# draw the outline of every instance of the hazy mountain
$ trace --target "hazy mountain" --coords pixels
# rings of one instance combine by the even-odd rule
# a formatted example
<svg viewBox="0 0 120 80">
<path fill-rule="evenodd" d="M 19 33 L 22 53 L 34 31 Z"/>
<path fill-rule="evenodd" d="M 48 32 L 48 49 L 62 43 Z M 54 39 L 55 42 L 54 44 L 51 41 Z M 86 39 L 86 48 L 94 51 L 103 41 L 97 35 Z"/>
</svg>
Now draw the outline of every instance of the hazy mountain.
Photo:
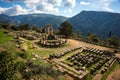
<svg viewBox="0 0 120 80">
<path fill-rule="evenodd" d="M 120 36 L 120 14 L 116 13 L 103 12 L 89 11 L 83 11 L 78 14 L 72 17 L 67 20 L 69 22 L 73 25 L 75 31 L 77 31 L 79 28 L 80 30 L 84 35 L 88 32 L 93 32 L 103 36 L 106 37 L 109 35 L 109 32 L 112 32 L 113 35 L 117 35 Z"/>
<path fill-rule="evenodd" d="M 13 19 L 12 18 L 12 17 L 2 14 L 0 14 L 0 22 L 9 23 L 17 23 L 17 20 Z"/>
<path fill-rule="evenodd" d="M 22 24 L 27 23 L 31 25 L 35 24 L 41 27 L 45 26 L 45 24 L 52 24 L 54 28 L 55 29 L 59 27 L 62 22 L 66 21 L 66 20 L 72 24 L 75 31 L 79 30 L 80 28 L 80 30 L 84 35 L 88 32 L 93 32 L 103 36 L 103 37 L 107 37 L 111 31 L 113 35 L 115 35 L 120 36 L 120 14 L 116 13 L 105 12 L 95 11 L 83 11 L 78 14 L 68 19 L 68 18 L 61 16 L 57 16 L 49 14 L 30 14 L 14 16 L 9 16 L 2 14 L 0 14 L 0 22 L 12 23 L 17 24 Z"/>
<path fill-rule="evenodd" d="M 9 16 L 2 14 L 0 14 L 0 17 L 3 17 L 1 18 L 0 19 L 0 22 L 5 22 L 17 24 L 22 24 L 27 23 L 31 25 L 31 27 L 34 23 L 35 24 L 41 27 L 45 26 L 45 24 L 52 24 L 52 25 L 56 30 L 57 26 L 58 28 L 60 24 L 68 19 L 68 18 L 61 16 L 57 16 L 49 14 L 31 14 L 23 15 L 13 16 Z"/>
</svg>

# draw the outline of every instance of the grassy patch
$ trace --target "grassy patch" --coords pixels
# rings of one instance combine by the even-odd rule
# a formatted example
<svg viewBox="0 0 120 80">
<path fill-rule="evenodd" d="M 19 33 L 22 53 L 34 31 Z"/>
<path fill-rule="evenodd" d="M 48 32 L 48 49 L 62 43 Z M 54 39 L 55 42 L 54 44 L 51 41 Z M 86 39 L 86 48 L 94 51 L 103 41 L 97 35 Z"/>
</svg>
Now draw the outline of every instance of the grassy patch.
<svg viewBox="0 0 120 80">
<path fill-rule="evenodd" d="M 40 56 L 43 57 L 47 57 L 54 52 L 52 51 L 54 50 L 35 50 L 34 52 Z"/>
<path fill-rule="evenodd" d="M 103 76 L 101 80 L 106 80 L 106 78 L 107 78 L 109 74 L 118 69 L 120 69 L 120 63 L 119 65 L 118 61 L 115 61 L 114 63 L 107 71 Z"/>
<path fill-rule="evenodd" d="M 13 39 L 11 36 L 7 36 L 1 28 L 0 31 L 0 43 L 4 43 Z"/>
<path fill-rule="evenodd" d="M 74 50 L 69 52 L 60 58 L 66 58 L 70 55 L 79 51 L 81 49 L 76 49 L 78 50 Z"/>
<path fill-rule="evenodd" d="M 89 73 L 86 80 L 92 80 L 94 76 L 95 75 L 92 75 Z"/>
</svg>

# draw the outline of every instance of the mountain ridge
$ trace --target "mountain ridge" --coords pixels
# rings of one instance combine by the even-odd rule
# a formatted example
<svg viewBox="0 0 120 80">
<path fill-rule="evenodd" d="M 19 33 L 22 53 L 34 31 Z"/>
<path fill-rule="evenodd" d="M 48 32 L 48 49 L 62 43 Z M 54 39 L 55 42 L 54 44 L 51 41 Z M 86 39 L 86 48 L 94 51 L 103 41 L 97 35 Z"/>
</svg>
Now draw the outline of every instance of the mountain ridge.
<svg viewBox="0 0 120 80">
<path fill-rule="evenodd" d="M 4 17 L 3 19 L 0 19 L 0 22 L 6 22 L 16 24 L 23 24 L 27 23 L 31 25 L 30 26 L 34 25 L 35 24 L 39 26 L 40 27 L 46 26 L 44 25 L 47 24 L 52 24 L 55 29 L 58 27 L 59 27 L 60 24 L 68 19 L 67 17 L 53 15 L 51 14 L 31 14 L 21 15 L 13 16 L 9 16 L 2 14 L 0 14 L 0 16 L 5 16 L 5 21 L 4 19 L 3 21 Z"/>
<path fill-rule="evenodd" d="M 96 33 L 99 35 L 103 35 L 101 36 L 105 37 L 109 35 L 109 32 L 112 32 L 113 36 L 114 35 L 120 36 L 120 34 L 118 30 L 120 29 L 120 14 L 118 13 L 114 13 L 99 11 L 83 11 L 79 13 L 78 14 L 68 19 L 67 21 L 72 24 L 73 27 L 76 32 L 79 28 L 81 32 L 82 32 L 85 36 L 87 32 L 91 32 Z"/>
<path fill-rule="evenodd" d="M 102 11 L 84 11 L 86 10 L 82 11 L 74 16 L 70 18 L 62 16 L 58 16 L 51 14 L 42 14 L 44 13 L 38 14 L 31 14 L 21 15 L 13 16 L 9 16 L 2 14 L 0 14 L 1 20 L 0 18 L 0 22 L 3 22 L 17 24 L 23 24 L 27 23 L 31 26 L 35 24 L 39 26 L 40 27 L 46 26 L 44 25 L 47 24 L 52 24 L 53 28 L 56 29 L 59 27 L 62 22 L 67 21 L 73 26 L 74 31 L 80 30 L 83 34 L 84 36 L 85 34 L 86 36 L 87 32 L 91 32 L 96 33 L 101 36 L 103 37 L 107 37 L 111 31 L 112 33 L 112 34 L 120 37 L 120 31 L 119 33 L 120 25 L 120 13 L 114 13 Z"/>
</svg>

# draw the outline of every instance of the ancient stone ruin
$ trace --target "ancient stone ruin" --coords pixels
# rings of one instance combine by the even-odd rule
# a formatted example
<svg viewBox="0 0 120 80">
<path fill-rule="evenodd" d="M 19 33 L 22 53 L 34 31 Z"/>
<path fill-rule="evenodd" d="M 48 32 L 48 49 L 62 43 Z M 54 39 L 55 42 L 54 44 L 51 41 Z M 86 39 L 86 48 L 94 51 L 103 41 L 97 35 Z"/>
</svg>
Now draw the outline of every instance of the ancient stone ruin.
<svg viewBox="0 0 120 80">
<path fill-rule="evenodd" d="M 67 42 L 67 40 L 62 38 L 58 38 L 57 35 L 54 34 L 53 31 L 52 25 L 48 24 L 44 27 L 43 32 L 45 33 L 43 33 L 41 38 L 39 42 L 40 45 L 46 47 L 57 47 L 65 45 Z"/>
<path fill-rule="evenodd" d="M 48 59 L 50 60 L 47 60 L 51 63 L 55 63 L 57 65 L 55 65 L 57 69 L 63 73 L 67 74 L 71 76 L 76 80 L 86 80 L 88 74 L 95 75 L 98 73 L 99 74 L 104 74 L 109 68 L 110 70 L 110 68 L 116 60 L 115 56 L 114 58 L 114 53 L 107 51 L 101 50 L 96 48 L 88 47 L 84 48 L 80 47 L 79 48 L 75 48 L 60 54 L 51 54 Z"/>
</svg>

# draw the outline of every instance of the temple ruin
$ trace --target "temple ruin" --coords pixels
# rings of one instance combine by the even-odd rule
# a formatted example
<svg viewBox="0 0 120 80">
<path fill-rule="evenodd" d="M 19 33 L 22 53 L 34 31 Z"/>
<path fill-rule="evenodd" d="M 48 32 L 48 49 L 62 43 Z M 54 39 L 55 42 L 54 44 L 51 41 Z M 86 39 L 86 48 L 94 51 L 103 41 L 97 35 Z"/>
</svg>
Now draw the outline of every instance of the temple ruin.
<svg viewBox="0 0 120 80">
<path fill-rule="evenodd" d="M 57 47 L 65 45 L 67 42 L 67 40 L 62 38 L 58 38 L 57 35 L 54 34 L 53 31 L 52 25 L 48 24 L 44 26 L 46 27 L 43 28 L 43 32 L 44 32 L 42 35 L 42 37 L 39 42 L 40 45 L 46 47 Z"/>
</svg>

